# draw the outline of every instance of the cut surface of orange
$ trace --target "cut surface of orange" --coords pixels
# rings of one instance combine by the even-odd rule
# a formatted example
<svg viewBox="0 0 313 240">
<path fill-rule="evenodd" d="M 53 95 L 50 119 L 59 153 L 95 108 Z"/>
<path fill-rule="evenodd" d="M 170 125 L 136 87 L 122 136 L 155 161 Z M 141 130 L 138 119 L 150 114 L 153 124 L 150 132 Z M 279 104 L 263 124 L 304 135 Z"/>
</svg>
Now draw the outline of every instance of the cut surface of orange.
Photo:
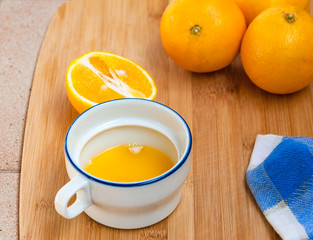
<svg viewBox="0 0 313 240">
<path fill-rule="evenodd" d="M 99 51 L 94 51 L 85 54 L 73 61 L 68 68 L 66 78 L 66 90 L 70 101 L 74 108 L 80 113 L 97 104 L 114 99 L 125 98 L 142 98 L 152 100 L 155 98 L 157 90 L 154 80 L 151 77 L 144 69 L 134 62 L 125 58 L 111 53 Z"/>
</svg>

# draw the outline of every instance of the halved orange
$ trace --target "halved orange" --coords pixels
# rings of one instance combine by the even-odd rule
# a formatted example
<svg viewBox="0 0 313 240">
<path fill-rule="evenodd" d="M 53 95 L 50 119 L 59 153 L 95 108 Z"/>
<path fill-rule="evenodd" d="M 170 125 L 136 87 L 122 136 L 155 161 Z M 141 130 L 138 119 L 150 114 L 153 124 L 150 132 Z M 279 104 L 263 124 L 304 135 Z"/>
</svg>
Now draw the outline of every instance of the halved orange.
<svg viewBox="0 0 313 240">
<path fill-rule="evenodd" d="M 74 108 L 80 113 L 97 104 L 114 99 L 125 98 L 142 98 L 152 100 L 156 97 L 157 89 L 154 81 L 151 77 L 144 69 L 134 62 L 125 58 L 111 53 L 99 51 L 92 51 L 94 52 L 89 52 L 74 60 L 68 67 L 66 78 L 66 90 L 70 101 Z"/>
</svg>

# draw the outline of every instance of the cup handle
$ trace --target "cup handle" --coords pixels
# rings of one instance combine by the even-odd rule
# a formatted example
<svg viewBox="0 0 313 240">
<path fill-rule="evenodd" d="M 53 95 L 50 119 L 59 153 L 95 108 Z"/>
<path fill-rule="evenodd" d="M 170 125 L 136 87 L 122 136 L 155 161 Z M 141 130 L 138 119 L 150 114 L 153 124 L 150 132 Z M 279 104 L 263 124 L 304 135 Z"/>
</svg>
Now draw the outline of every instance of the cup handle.
<svg viewBox="0 0 313 240">
<path fill-rule="evenodd" d="M 64 217 L 70 219 L 75 217 L 81 213 L 92 204 L 89 182 L 79 175 L 77 175 L 59 190 L 55 198 L 55 207 L 57 212 Z M 71 205 L 69 207 L 67 206 L 69 201 L 76 193 L 77 195 L 76 201 Z"/>
</svg>

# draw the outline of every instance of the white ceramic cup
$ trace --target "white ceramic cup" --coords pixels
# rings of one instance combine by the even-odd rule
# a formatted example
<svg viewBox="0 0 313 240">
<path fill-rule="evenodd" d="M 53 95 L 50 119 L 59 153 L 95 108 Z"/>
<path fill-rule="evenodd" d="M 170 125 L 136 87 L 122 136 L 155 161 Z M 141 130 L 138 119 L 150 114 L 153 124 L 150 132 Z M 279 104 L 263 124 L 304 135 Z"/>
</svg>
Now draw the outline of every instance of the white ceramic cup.
<svg viewBox="0 0 313 240">
<path fill-rule="evenodd" d="M 102 224 L 116 228 L 129 229 L 145 227 L 158 222 L 167 217 L 177 206 L 181 197 L 182 186 L 187 177 L 190 168 L 192 139 L 190 130 L 187 124 L 181 116 L 173 110 L 166 106 L 156 102 L 142 99 L 120 99 L 103 103 L 95 106 L 82 113 L 73 123 L 69 129 L 65 141 L 65 159 L 67 172 L 71 180 L 59 190 L 55 198 L 55 207 L 58 213 L 66 218 L 73 218 L 84 211 L 89 217 Z M 86 163 L 94 156 L 106 148 L 121 144 L 131 144 L 133 143 L 152 146 L 168 154 L 176 163 L 170 170 L 154 178 L 139 182 L 123 183 L 107 181 L 93 176 L 83 170 Z M 69 207 L 68 202 L 76 193 L 76 201 Z"/>
</svg>

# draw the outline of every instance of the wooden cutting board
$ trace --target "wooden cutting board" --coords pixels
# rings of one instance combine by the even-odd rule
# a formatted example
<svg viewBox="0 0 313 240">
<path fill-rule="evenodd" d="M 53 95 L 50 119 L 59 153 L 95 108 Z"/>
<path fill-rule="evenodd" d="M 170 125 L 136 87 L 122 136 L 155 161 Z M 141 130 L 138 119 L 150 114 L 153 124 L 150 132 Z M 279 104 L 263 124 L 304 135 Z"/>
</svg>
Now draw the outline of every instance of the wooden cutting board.
<svg viewBox="0 0 313 240">
<path fill-rule="evenodd" d="M 164 0 L 73 0 L 61 6 L 54 17 L 44 39 L 36 67 L 27 118 L 22 160 L 19 221 L 20 239 L 122 239 L 175 239 L 179 240 L 190 239 L 228 239 L 280 239 L 259 209 L 245 181 L 245 174 L 257 134 L 301 135 L 313 137 L 313 85 L 293 95 L 281 96 L 269 94 L 259 89 L 251 83 L 245 74 L 239 57 L 227 68 L 213 73 L 197 74 L 186 71 L 174 64 L 166 54 L 161 43 L 159 31 L 160 18 L 169 1 Z M 66 174 L 63 151 L 65 135 L 70 125 L 78 115 L 68 101 L 65 89 L 65 75 L 67 67 L 72 60 L 91 50 L 104 50 L 124 56 L 138 63 L 146 69 L 156 81 L 158 89 L 157 101 L 167 105 L 180 113 L 190 125 L 193 136 L 193 155 L 191 172 L 184 186 L 182 199 L 177 209 L 166 219 L 150 227 L 136 230 L 120 230 L 107 227 L 97 223 L 88 217 L 84 213 L 72 220 L 66 220 L 56 213 L 54 206 L 54 199 L 57 192 L 69 179 Z"/>
</svg>

